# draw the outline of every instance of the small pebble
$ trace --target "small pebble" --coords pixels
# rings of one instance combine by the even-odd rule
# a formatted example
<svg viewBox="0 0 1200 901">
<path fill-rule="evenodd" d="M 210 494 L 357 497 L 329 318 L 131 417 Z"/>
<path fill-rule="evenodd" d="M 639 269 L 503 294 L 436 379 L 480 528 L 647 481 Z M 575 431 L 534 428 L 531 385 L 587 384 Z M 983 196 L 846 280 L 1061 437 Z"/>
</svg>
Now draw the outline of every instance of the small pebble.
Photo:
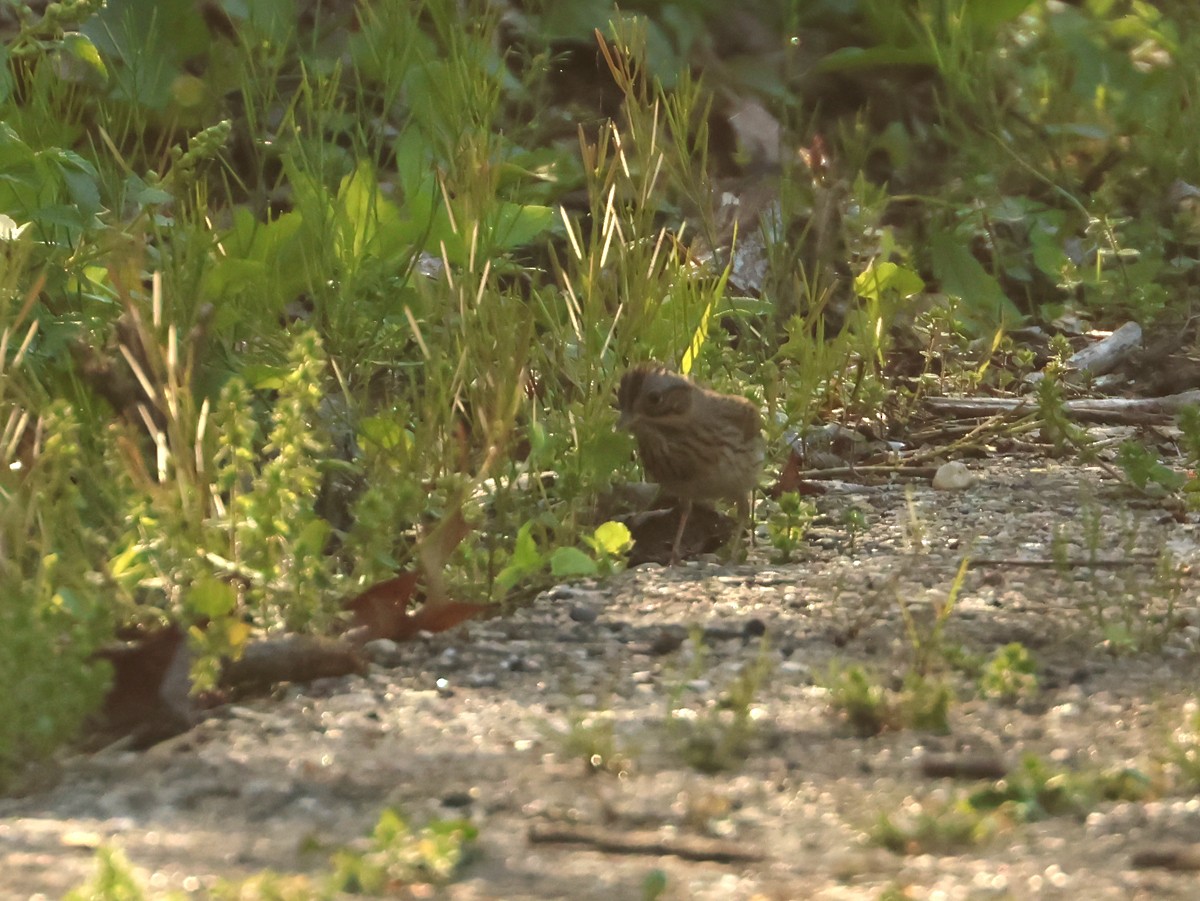
<svg viewBox="0 0 1200 901">
<path fill-rule="evenodd" d="M 571 607 L 569 611 L 569 615 L 570 619 L 576 622 L 586 624 L 592 623 L 598 618 L 599 614 L 598 609 L 588 606 L 576 604 Z"/>
</svg>

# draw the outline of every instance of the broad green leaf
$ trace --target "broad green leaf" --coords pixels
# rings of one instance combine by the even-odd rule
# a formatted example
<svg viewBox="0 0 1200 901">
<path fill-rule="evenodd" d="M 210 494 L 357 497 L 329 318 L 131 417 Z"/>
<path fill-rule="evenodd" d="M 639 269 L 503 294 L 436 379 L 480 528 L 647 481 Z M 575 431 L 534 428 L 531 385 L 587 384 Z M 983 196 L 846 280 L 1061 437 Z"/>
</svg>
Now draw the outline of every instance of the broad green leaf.
<svg viewBox="0 0 1200 901">
<path fill-rule="evenodd" d="M 521 205 L 513 203 L 501 203 L 492 228 L 492 241 L 495 249 L 506 250 L 521 246 L 544 234 L 561 221 L 550 207 L 535 205 Z"/>
<path fill-rule="evenodd" d="M 252 363 L 245 366 L 240 374 L 246 385 L 256 390 L 277 390 L 283 386 L 288 372 L 284 366 L 275 366 L 259 363 Z"/>
<path fill-rule="evenodd" d="M 631 446 L 629 437 L 614 430 L 610 422 L 586 424 L 579 422 L 580 444 L 579 452 L 582 457 L 595 472 L 613 472 L 630 460 Z"/>
<path fill-rule="evenodd" d="M 400 227 L 400 215 L 394 204 L 381 194 L 372 166 L 363 160 L 353 173 L 342 180 L 337 197 L 343 241 L 339 249 L 344 263 L 354 263 L 369 255 L 386 259 L 408 250 L 407 230 Z"/>
<path fill-rule="evenodd" d="M 82 33 L 72 32 L 63 35 L 63 47 L 71 56 L 88 66 L 102 78 L 107 78 L 108 71 L 96 47 L 90 39 Z"/>
<path fill-rule="evenodd" d="M 306 226 L 304 215 L 298 210 L 288 212 L 267 223 L 261 223 L 248 211 L 243 209 L 234 213 L 234 226 L 224 239 L 225 256 L 216 259 L 205 278 L 204 289 L 210 299 L 241 297 L 267 311 L 279 311 L 286 304 L 312 287 L 320 257 L 315 243 L 318 238 Z"/>
<path fill-rule="evenodd" d="M 24 166 L 31 165 L 35 158 L 34 152 L 24 142 L 13 128 L 6 123 L 0 122 L 0 173 Z"/>
<path fill-rule="evenodd" d="M 598 571 L 598 567 L 595 561 L 577 548 L 571 547 L 560 547 L 554 551 L 550 558 L 551 570 L 553 575 L 558 578 L 569 578 L 595 575 Z"/>
<path fill-rule="evenodd" d="M 193 0 L 107 0 L 98 13 L 83 23 L 80 35 L 90 41 L 102 60 L 119 63 L 108 67 L 114 94 L 155 111 L 165 109 L 170 101 L 173 81 L 184 72 L 184 62 L 206 56 L 211 42 L 210 33 Z"/>
<path fill-rule="evenodd" d="M 996 280 L 988 273 L 965 245 L 952 232 L 944 231 L 933 235 L 931 242 L 931 257 L 932 267 L 944 293 L 961 299 L 966 313 L 982 331 L 990 332 L 998 325 L 1009 329 L 1024 318 L 1004 293 Z"/>
<path fill-rule="evenodd" d="M 936 58 L 931 50 L 923 48 L 906 48 L 891 46 L 880 46 L 866 49 L 854 47 L 843 48 L 826 55 L 815 67 L 818 72 L 826 73 L 905 65 L 920 66 L 936 66 Z"/>
<path fill-rule="evenodd" d="M 432 198 L 431 190 L 436 190 L 429 144 L 416 128 L 409 128 L 400 134 L 393 145 L 393 152 L 397 174 L 402 191 L 405 208 L 409 215 L 414 215 L 420 198 Z"/>
<path fill-rule="evenodd" d="M 510 563 L 524 568 L 535 567 L 541 567 L 542 559 L 532 535 L 532 522 L 526 522 L 519 530 Z"/>
<path fill-rule="evenodd" d="M 519 530 L 509 562 L 496 577 L 496 581 L 502 590 L 507 591 L 523 579 L 542 570 L 545 564 L 543 556 L 538 549 L 532 534 L 533 522 L 526 522 Z"/>
<path fill-rule="evenodd" d="M 9 55 L 7 47 L 0 46 L 0 104 L 5 104 L 10 100 L 15 82 L 14 81 L 13 73 L 9 63 Z"/>
<path fill-rule="evenodd" d="M 199 616 L 215 620 L 228 615 L 235 609 L 237 602 L 237 592 L 231 584 L 211 576 L 207 576 L 199 579 L 193 584 L 187 594 L 187 607 Z"/>
<path fill-rule="evenodd" d="M 538 35 L 544 35 L 546 40 L 568 40 L 589 42 L 594 41 L 593 33 L 597 28 L 606 34 L 613 15 L 613 4 L 607 0 L 575 0 L 575 2 L 546 4 L 543 12 L 538 19 Z"/>
<path fill-rule="evenodd" d="M 984 32 L 990 32 L 1016 18 L 1033 4 L 1033 0 L 967 0 L 967 13 L 972 23 Z"/>
<path fill-rule="evenodd" d="M 411 448 L 413 439 L 412 434 L 404 428 L 395 416 L 372 416 L 362 420 L 359 425 L 359 439 L 364 445 L 373 447 L 386 451 L 392 451 L 402 448 L 406 450 Z"/>
<path fill-rule="evenodd" d="M 318 518 L 314 518 L 304 525 L 299 534 L 295 536 L 293 544 L 293 552 L 300 558 L 318 557 L 325 552 L 332 527 L 328 521 Z"/>
<path fill-rule="evenodd" d="M 876 301 L 889 297 L 907 298 L 924 290 L 926 284 L 916 273 L 911 270 L 888 261 L 879 261 L 871 265 L 855 278 L 855 290 L 858 295 Z"/>
<path fill-rule="evenodd" d="M 67 234 L 64 241 L 55 240 L 55 243 L 72 243 L 70 236 L 77 234 L 91 224 L 92 217 L 84 214 L 81 209 L 73 205 L 65 204 L 50 204 L 30 211 L 30 219 L 39 226 L 65 230 Z M 59 239 L 64 236 L 54 236 Z M 45 238 L 50 239 L 50 235 Z"/>
<path fill-rule="evenodd" d="M 1058 231 L 1040 227 L 1036 223 L 1030 234 L 1030 240 L 1032 247 L 1032 258 L 1039 270 L 1051 278 L 1057 280 L 1061 278 L 1065 267 L 1070 263 L 1063 248 L 1061 235 Z"/>
<path fill-rule="evenodd" d="M 126 179 L 124 187 L 126 199 L 141 207 L 158 204 L 168 203 L 174 199 L 173 195 L 158 186 L 151 185 L 135 173 L 130 173 Z"/>
<path fill-rule="evenodd" d="M 92 166 L 75 154 L 68 151 L 60 151 L 56 160 L 61 176 L 66 186 L 69 197 L 82 213 L 90 216 L 99 213 L 103 208 L 100 198 L 96 171 Z"/>
</svg>

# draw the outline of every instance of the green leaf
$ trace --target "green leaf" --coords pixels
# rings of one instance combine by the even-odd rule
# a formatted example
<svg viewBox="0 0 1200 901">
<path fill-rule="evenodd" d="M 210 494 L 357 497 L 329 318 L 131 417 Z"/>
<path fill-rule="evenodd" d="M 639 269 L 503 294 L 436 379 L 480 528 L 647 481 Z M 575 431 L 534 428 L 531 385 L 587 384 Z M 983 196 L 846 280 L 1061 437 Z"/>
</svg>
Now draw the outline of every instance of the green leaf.
<svg viewBox="0 0 1200 901">
<path fill-rule="evenodd" d="M 83 23 L 81 36 L 91 42 L 103 61 L 120 63 L 111 67 L 113 90 L 117 96 L 155 110 L 165 109 L 170 101 L 173 81 L 184 72 L 184 62 L 206 56 L 212 38 L 193 0 L 107 0 L 98 13 Z"/>
<path fill-rule="evenodd" d="M 57 150 L 52 158 L 58 168 L 66 186 L 70 198 L 79 208 L 81 212 L 87 215 L 94 215 L 103 209 L 97 183 L 98 176 L 94 167 L 80 156 L 68 150 Z"/>
<path fill-rule="evenodd" d="M 392 451 L 402 448 L 406 450 L 410 449 L 412 444 L 412 436 L 395 417 L 373 416 L 361 420 L 359 427 L 359 440 L 365 445 L 374 447 L 386 451 Z"/>
<path fill-rule="evenodd" d="M 337 212 L 339 217 L 343 239 L 339 247 L 343 262 L 351 265 L 369 255 L 385 259 L 408 250 L 412 240 L 416 236 L 411 229 L 402 227 L 398 208 L 381 193 L 373 168 L 369 162 L 362 161 L 353 172 L 344 178 L 339 186 Z"/>
<path fill-rule="evenodd" d="M 532 522 L 527 522 L 519 530 L 511 560 L 511 565 L 516 565 L 527 569 L 532 568 L 539 568 L 542 564 L 542 559 L 532 535 Z"/>
<path fill-rule="evenodd" d="M 537 33 L 548 41 L 560 40 L 589 42 L 594 41 L 593 32 L 596 28 L 606 32 L 613 15 L 613 4 L 608 0 L 575 0 L 575 2 L 546 4 L 538 22 Z"/>
<path fill-rule="evenodd" d="M 595 531 L 593 537 L 596 547 L 604 553 L 611 556 L 616 556 L 624 553 L 632 544 L 631 532 L 623 523 L 609 521 L 600 525 Z"/>
<path fill-rule="evenodd" d="M 108 71 L 95 45 L 86 35 L 75 32 L 64 34 L 62 40 L 64 49 L 73 57 L 88 66 L 102 78 L 107 79 Z"/>
<path fill-rule="evenodd" d="M 878 301 L 887 296 L 907 298 L 924 290 L 926 284 L 914 271 L 887 261 L 880 261 L 873 264 L 855 278 L 855 292 L 865 298 Z"/>
<path fill-rule="evenodd" d="M 217 257 L 205 276 L 203 290 L 209 300 L 225 300 L 240 297 L 266 313 L 282 310 L 286 304 L 308 290 L 315 278 L 317 248 L 313 246 L 315 238 L 306 227 L 304 216 L 297 210 L 290 211 L 265 224 L 256 220 L 251 212 L 243 208 L 235 212 L 233 228 L 226 234 L 223 243 L 225 255 Z M 226 311 L 237 316 L 247 304 L 219 304 L 218 321 Z"/>
<path fill-rule="evenodd" d="M 1032 259 L 1040 271 L 1056 281 L 1060 279 L 1069 261 L 1062 247 L 1061 235 L 1056 231 L 1050 231 L 1035 225 L 1030 234 L 1030 241 L 1032 248 Z"/>
<path fill-rule="evenodd" d="M 507 591 L 523 579 L 542 570 L 545 562 L 532 536 L 533 522 L 526 522 L 519 530 L 513 551 L 508 563 L 495 578 L 502 590 Z"/>
<path fill-rule="evenodd" d="M 252 363 L 245 366 L 242 371 L 241 376 L 247 385 L 255 390 L 265 391 L 270 390 L 279 390 L 284 384 L 288 371 L 285 367 L 260 363 Z"/>
<path fill-rule="evenodd" d="M 598 567 L 595 561 L 577 548 L 571 547 L 560 547 L 553 552 L 550 559 L 551 571 L 554 576 L 560 578 L 568 578 L 595 575 L 598 571 Z"/>
<path fill-rule="evenodd" d="M 608 423 L 580 424 L 580 433 L 579 455 L 586 460 L 591 471 L 598 473 L 613 472 L 629 461 L 631 454 L 631 440 L 628 435 L 615 431 L 610 420 Z M 585 431 L 585 425 L 590 425 L 591 431 Z"/>
<path fill-rule="evenodd" d="M 816 65 L 816 71 L 823 73 L 850 71 L 888 66 L 910 65 L 917 66 L 936 66 L 936 58 L 931 50 L 924 48 L 904 48 L 892 46 L 880 46 L 867 49 L 852 47 L 843 48 L 827 55 Z"/>
<path fill-rule="evenodd" d="M 999 326 L 1010 328 L 1019 323 L 1023 317 L 1002 290 L 995 278 L 988 273 L 961 240 L 953 232 L 943 231 L 933 235 L 931 241 L 931 257 L 932 267 L 944 293 L 961 299 L 972 323 L 983 331 L 990 331 Z"/>
<path fill-rule="evenodd" d="M 968 0 L 966 12 L 971 23 L 985 33 L 991 32 L 1016 18 L 1033 4 L 1033 0 Z"/>
<path fill-rule="evenodd" d="M 211 619 L 216 619 L 229 615 L 236 608 L 237 596 L 234 586 L 209 575 L 196 581 L 187 594 L 187 605 L 190 610 L 199 616 Z"/>
<path fill-rule="evenodd" d="M 34 157 L 34 153 L 22 140 L 15 130 L 6 123 L 0 122 L 0 171 L 31 163 Z"/>
<path fill-rule="evenodd" d="M 332 527 L 327 521 L 319 518 L 314 518 L 304 525 L 299 534 L 295 536 L 293 543 L 293 551 L 297 557 L 317 557 L 324 553 L 327 546 Z"/>
<path fill-rule="evenodd" d="M 15 83 L 13 73 L 9 63 L 10 56 L 6 47 L 0 46 L 0 104 L 7 103 L 11 97 Z"/>
<path fill-rule="evenodd" d="M 559 220 L 552 208 L 538 205 L 521 205 L 513 203 L 501 203 L 492 230 L 493 246 L 501 250 L 507 250 L 524 245 L 549 231 Z"/>
</svg>

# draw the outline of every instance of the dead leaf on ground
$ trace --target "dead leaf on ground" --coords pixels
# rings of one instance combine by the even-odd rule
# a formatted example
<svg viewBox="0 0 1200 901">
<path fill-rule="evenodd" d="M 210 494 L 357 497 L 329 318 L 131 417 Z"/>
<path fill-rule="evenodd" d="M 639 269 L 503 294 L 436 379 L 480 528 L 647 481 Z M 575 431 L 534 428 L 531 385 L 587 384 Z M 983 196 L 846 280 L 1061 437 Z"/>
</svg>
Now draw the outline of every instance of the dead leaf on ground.
<svg viewBox="0 0 1200 901">
<path fill-rule="evenodd" d="M 415 612 L 410 609 L 422 599 L 417 587 L 419 578 L 416 572 L 407 572 L 388 580 L 375 584 L 345 603 L 344 607 L 354 613 L 354 626 L 351 633 L 353 643 L 359 644 L 378 639 L 401 641 L 410 640 L 421 632 L 438 632 L 445 631 L 470 619 L 488 615 L 496 611 L 492 605 L 455 601 L 426 599 Z"/>
<path fill-rule="evenodd" d="M 136 746 L 146 747 L 190 728 L 197 716 L 195 700 L 190 694 L 191 684 L 189 676 L 191 657 L 182 630 L 173 625 L 153 631 L 130 631 L 121 635 L 122 643 L 101 649 L 95 656 L 110 662 L 114 677 L 94 726 L 99 741 L 110 741 L 118 737 L 131 736 Z"/>
</svg>

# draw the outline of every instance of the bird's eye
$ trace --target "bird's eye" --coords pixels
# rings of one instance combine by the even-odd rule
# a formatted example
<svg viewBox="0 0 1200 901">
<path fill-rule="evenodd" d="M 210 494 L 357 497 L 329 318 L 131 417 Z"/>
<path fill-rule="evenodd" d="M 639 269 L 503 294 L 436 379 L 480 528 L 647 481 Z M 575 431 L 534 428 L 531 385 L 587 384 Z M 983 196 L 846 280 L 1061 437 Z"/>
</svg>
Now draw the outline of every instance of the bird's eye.
<svg viewBox="0 0 1200 901">
<path fill-rule="evenodd" d="M 654 390 L 647 393 L 646 399 L 649 406 L 654 407 L 658 406 L 662 400 L 662 392 Z"/>
</svg>

